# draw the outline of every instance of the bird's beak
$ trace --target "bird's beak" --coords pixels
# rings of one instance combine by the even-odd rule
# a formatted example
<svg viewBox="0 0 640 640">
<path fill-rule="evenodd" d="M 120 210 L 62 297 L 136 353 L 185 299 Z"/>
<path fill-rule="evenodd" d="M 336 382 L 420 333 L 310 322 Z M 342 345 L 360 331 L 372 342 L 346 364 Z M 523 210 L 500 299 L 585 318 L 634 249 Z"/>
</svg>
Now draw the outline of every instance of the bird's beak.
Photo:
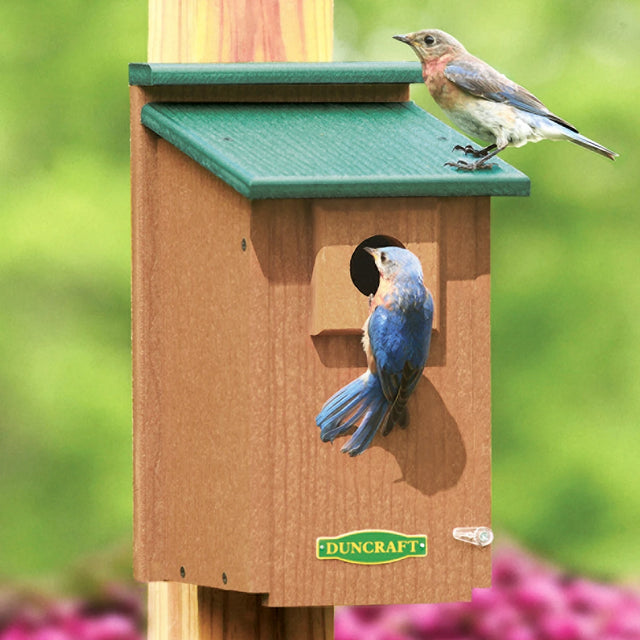
<svg viewBox="0 0 640 640">
<path fill-rule="evenodd" d="M 409 36 L 407 35 L 394 35 L 393 38 L 402 42 L 410 45 L 411 44 L 411 40 Z"/>
</svg>

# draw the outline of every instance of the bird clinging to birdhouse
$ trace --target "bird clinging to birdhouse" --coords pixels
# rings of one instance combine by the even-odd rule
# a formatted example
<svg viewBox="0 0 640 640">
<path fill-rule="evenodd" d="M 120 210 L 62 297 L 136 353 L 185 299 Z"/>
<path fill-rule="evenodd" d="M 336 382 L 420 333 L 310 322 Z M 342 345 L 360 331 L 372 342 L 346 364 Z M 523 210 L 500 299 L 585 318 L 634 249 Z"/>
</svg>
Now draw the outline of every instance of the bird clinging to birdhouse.
<svg viewBox="0 0 640 640">
<path fill-rule="evenodd" d="M 422 267 L 416 256 L 406 249 L 396 246 L 365 250 L 373 256 L 381 278 L 376 293 L 371 297 L 369 315 L 363 329 L 363 346 L 367 356 L 368 370 L 329 399 L 316 418 L 323 441 L 332 441 L 359 423 L 358 428 L 341 450 L 353 456 L 358 455 L 368 448 L 377 432 L 387 435 L 396 423 L 405 428 L 409 422 L 406 403 L 421 375 L 428 357 L 433 315 L 433 297 L 424 285 Z"/>
</svg>

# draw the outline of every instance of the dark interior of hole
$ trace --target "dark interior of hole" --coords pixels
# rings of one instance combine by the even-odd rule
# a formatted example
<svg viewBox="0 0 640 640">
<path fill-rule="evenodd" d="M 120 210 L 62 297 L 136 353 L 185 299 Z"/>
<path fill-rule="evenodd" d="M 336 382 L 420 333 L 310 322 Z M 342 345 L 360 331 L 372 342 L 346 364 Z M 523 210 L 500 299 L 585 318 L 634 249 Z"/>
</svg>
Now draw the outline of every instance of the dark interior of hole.
<svg viewBox="0 0 640 640">
<path fill-rule="evenodd" d="M 376 235 L 368 238 L 363 241 L 357 246 L 352 255 L 350 262 L 350 274 L 353 283 L 360 292 L 368 296 L 374 294 L 378 288 L 379 280 L 379 274 L 373 258 L 369 253 L 365 251 L 365 247 L 374 248 L 392 246 L 405 247 L 400 241 L 390 236 L 382 235 Z"/>
</svg>

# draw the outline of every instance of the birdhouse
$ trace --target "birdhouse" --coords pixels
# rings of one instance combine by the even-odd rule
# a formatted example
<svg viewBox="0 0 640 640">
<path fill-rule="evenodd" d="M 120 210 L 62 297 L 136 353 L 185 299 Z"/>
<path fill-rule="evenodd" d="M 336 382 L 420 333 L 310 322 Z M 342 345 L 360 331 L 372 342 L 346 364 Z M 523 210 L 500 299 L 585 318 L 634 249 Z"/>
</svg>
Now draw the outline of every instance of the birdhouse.
<svg viewBox="0 0 640 640">
<path fill-rule="evenodd" d="M 412 603 L 470 599 L 472 588 L 490 584 L 490 514 L 490 196 L 529 194 L 528 178 L 498 159 L 490 170 L 467 173 L 443 165 L 470 141 L 409 101 L 409 85 L 421 81 L 419 65 L 411 63 L 218 64 L 214 65 L 131 64 L 133 231 L 134 555 L 136 577 L 143 581 L 173 581 L 264 595 L 267 606 Z M 423 375 L 409 401 L 410 425 L 376 437 L 367 451 L 353 458 L 340 452 L 343 437 L 332 444 L 321 441 L 315 417 L 328 397 L 367 368 L 360 335 L 379 276 L 364 247 L 405 246 L 419 258 L 435 303 L 431 350 Z"/>
</svg>

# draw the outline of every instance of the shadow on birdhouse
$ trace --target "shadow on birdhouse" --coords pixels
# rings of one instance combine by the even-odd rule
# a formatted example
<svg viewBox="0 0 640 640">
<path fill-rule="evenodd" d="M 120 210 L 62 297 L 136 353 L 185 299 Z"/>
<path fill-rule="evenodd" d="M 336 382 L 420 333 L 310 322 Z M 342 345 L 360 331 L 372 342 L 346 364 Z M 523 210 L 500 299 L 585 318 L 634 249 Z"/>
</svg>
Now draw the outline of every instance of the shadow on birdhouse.
<svg viewBox="0 0 640 640">
<path fill-rule="evenodd" d="M 452 538 L 452 529 L 462 526 L 490 526 L 489 196 L 528 194 L 528 178 L 499 160 L 491 171 L 461 174 L 444 165 L 454 145 L 468 141 L 409 101 L 409 83 L 421 81 L 418 64 L 228 64 L 226 65 L 131 65 L 133 219 L 134 485 L 135 575 L 142 581 L 168 580 L 264 595 L 268 606 L 309 606 L 427 602 L 470 599 L 471 589 L 490 584 L 490 551 Z M 367 364 L 360 340 L 370 294 L 377 289 L 377 271 L 364 247 L 404 246 L 418 257 L 435 304 L 431 350 L 425 371 L 409 401 L 410 426 L 375 438 L 369 450 L 354 459 L 340 453 L 340 445 L 321 442 L 314 418 L 328 397 L 363 372 Z M 357 555 L 338 558 L 327 553 L 333 548 Z"/>
</svg>

